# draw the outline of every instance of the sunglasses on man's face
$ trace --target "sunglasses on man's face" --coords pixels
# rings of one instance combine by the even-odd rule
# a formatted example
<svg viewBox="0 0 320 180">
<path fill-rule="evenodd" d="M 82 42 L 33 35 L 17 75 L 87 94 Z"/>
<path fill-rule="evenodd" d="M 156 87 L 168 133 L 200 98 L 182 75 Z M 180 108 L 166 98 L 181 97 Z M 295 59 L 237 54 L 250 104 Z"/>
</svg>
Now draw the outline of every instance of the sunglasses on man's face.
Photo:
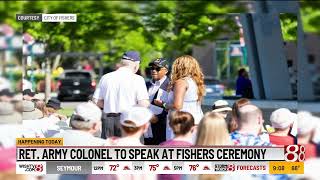
<svg viewBox="0 0 320 180">
<path fill-rule="evenodd" d="M 154 70 L 159 71 L 163 68 L 159 67 L 152 66 L 151 68 L 150 66 L 150 70 L 153 71 Z"/>
</svg>

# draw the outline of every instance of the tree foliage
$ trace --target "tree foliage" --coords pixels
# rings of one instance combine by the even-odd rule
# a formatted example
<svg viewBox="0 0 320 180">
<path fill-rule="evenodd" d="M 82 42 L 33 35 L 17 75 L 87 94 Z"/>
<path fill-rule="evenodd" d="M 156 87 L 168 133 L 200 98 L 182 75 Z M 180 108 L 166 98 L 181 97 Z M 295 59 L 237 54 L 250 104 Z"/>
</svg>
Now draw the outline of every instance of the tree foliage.
<svg viewBox="0 0 320 180">
<path fill-rule="evenodd" d="M 295 14 L 290 14 L 286 13 L 284 14 L 280 14 L 280 20 L 282 32 L 283 37 L 284 41 L 296 41 L 297 39 L 297 28 L 298 24 L 297 17 Z"/>
<path fill-rule="evenodd" d="M 104 53 L 104 62 L 115 62 L 120 58 L 122 53 L 127 50 L 136 50 L 140 52 L 142 57 L 144 67 L 153 58 L 163 56 L 172 59 L 179 55 L 186 53 L 191 53 L 191 49 L 192 45 L 201 43 L 204 40 L 213 40 L 226 37 L 233 39 L 238 38 L 238 28 L 233 18 L 234 14 L 227 14 L 246 12 L 245 2 L 231 1 L 152 1 L 148 2 L 142 1 L 135 2 L 127 1 L 83 1 L 79 2 L 71 1 L 32 1 L 0 2 L 0 20 L 11 25 L 16 29 L 23 26 L 23 31 L 29 33 L 39 41 L 42 41 L 48 44 L 47 50 L 53 52 L 87 52 Z M 77 23 L 48 23 L 32 22 L 20 23 L 15 21 L 15 13 L 77 13 Z M 319 6 L 309 3 L 303 3 L 301 13 L 306 31 L 319 32 Z M 296 17 L 288 15 L 284 16 L 280 16 L 284 39 L 292 40 L 296 35 Z"/>
<path fill-rule="evenodd" d="M 320 34 L 320 2 L 318 1 L 314 1 L 310 0 L 306 1 L 307 0 L 300 2 L 301 6 L 301 14 L 304 31 L 307 32 L 313 33 Z"/>
<path fill-rule="evenodd" d="M 23 2 L 19 1 L 18 2 L 0 1 L 0 22 L 10 24 L 16 31 L 20 32 L 21 30 L 22 24 L 16 21 L 16 14 L 18 13 L 22 13 L 23 11 Z"/>
<path fill-rule="evenodd" d="M 48 44 L 48 51 L 81 51 L 104 52 L 104 61 L 117 61 L 124 50 L 136 50 L 141 53 L 142 59 L 146 61 L 143 66 L 147 65 L 151 59 L 162 56 L 173 58 L 182 53 L 190 53 L 193 44 L 197 44 L 204 40 L 212 40 L 222 34 L 236 36 L 238 32 L 232 18 L 229 16 L 218 14 L 217 13 L 225 14 L 229 11 L 239 11 L 243 9 L 241 6 L 237 7 L 231 3 L 227 4 L 195 1 L 190 2 L 174 1 L 159 1 L 136 3 L 124 3 L 115 1 L 109 2 L 91 2 L 85 1 L 80 3 L 68 2 L 47 2 L 25 2 L 25 13 L 77 13 L 77 23 L 46 23 L 30 22 L 22 24 L 24 31 L 29 33 L 34 36 L 37 40 L 43 41 Z M 199 9 L 202 13 L 194 12 L 194 9 Z"/>
</svg>

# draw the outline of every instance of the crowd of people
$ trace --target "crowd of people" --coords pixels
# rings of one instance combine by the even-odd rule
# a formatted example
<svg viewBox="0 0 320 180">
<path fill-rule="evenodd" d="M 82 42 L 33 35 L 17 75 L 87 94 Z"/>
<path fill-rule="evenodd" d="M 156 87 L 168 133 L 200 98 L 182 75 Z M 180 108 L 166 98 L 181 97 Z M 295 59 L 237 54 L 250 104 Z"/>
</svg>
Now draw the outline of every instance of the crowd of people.
<svg viewBox="0 0 320 180">
<path fill-rule="evenodd" d="M 152 80 L 146 83 L 143 77 L 136 74 L 139 68 L 141 59 L 137 51 L 129 51 L 124 53 L 120 61 L 121 67 L 114 71 L 103 76 L 100 81 L 95 92 L 89 101 L 78 105 L 70 118 L 58 113 L 61 108 L 61 102 L 53 98 L 46 102 L 42 99 L 36 97 L 35 93 L 30 89 L 24 89 L 23 94 L 23 101 L 19 101 L 9 90 L 5 89 L 0 92 L 0 142 L 2 147 L 12 147 L 15 142 L 11 140 L 17 137 L 64 137 L 64 145 L 73 146 L 141 146 L 146 145 L 173 146 L 180 146 L 184 147 L 197 146 L 233 145 L 238 146 L 265 146 L 286 145 L 299 143 L 306 146 L 306 159 L 316 158 L 319 151 L 319 119 L 308 112 L 293 112 L 285 108 L 276 109 L 270 116 L 271 126 L 266 126 L 262 110 L 247 98 L 237 99 L 231 107 L 226 100 L 214 101 L 210 112 L 203 113 L 201 103 L 205 93 L 204 76 L 198 63 L 194 57 L 187 55 L 176 58 L 170 70 L 168 61 L 164 58 L 157 58 L 149 64 Z M 227 175 L 198 175 L 202 179 L 240 179 L 243 177 L 235 177 Z M 176 179 L 187 178 L 183 175 L 159 175 L 158 179 Z M 107 176 L 88 176 L 89 179 L 107 178 Z M 142 179 L 141 175 L 130 175 L 134 179 Z M 10 167 L 10 162 L 3 161 L 6 167 Z M 116 179 L 127 179 L 129 175 L 120 177 Z M 158 177 L 150 175 L 148 178 L 156 179 Z"/>
</svg>

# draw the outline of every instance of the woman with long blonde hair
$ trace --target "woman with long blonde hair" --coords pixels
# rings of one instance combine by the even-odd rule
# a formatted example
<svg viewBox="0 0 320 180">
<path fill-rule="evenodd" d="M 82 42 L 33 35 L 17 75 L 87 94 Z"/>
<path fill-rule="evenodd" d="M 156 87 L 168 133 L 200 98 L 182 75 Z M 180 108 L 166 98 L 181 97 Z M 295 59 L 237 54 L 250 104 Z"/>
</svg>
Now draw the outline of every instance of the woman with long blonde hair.
<svg viewBox="0 0 320 180">
<path fill-rule="evenodd" d="M 196 145 L 203 146 L 212 146 L 216 145 L 220 146 L 227 145 L 233 145 L 227 128 L 227 124 L 225 120 L 220 114 L 212 112 L 210 112 L 205 114 L 198 127 L 198 131 L 197 136 Z"/>
<path fill-rule="evenodd" d="M 194 57 L 187 55 L 183 55 L 175 60 L 172 66 L 171 81 L 168 89 L 169 93 L 168 102 L 163 102 L 159 100 L 155 100 L 154 103 L 159 106 L 161 106 L 170 111 L 174 110 L 188 112 L 193 116 L 195 121 L 195 125 L 199 124 L 200 121 L 203 116 L 203 113 L 201 107 L 201 102 L 205 93 L 204 77 L 201 69 L 198 62 Z M 167 128 L 166 139 L 173 139 L 173 134 L 172 130 L 169 126 L 169 123 L 167 123 Z"/>
<path fill-rule="evenodd" d="M 228 146 L 233 145 L 230 136 L 228 132 L 227 124 L 223 116 L 217 113 L 211 112 L 209 112 L 205 114 L 198 127 L 198 131 L 197 135 L 196 146 Z M 234 174 L 236 175 L 208 174 L 204 174 L 202 175 L 198 175 L 194 176 L 188 175 L 190 176 L 185 179 L 191 180 L 195 179 L 202 180 L 230 180 L 251 179 L 251 175 L 245 175 L 241 176 Z"/>
<path fill-rule="evenodd" d="M 198 127 L 196 145 L 199 146 L 212 146 L 231 145 L 232 143 L 228 132 L 227 125 L 225 120 L 220 114 L 212 112 L 209 112 L 205 114 Z M 218 180 L 222 179 L 222 175 L 217 174 L 213 175 L 207 175 L 203 174 L 205 175 L 199 175 L 198 178 L 200 180 Z"/>
<path fill-rule="evenodd" d="M 233 143 L 232 142 L 229 135 L 226 122 L 222 115 L 219 114 L 214 112 L 209 112 L 205 114 L 198 127 L 198 131 L 197 135 L 196 146 L 217 146 L 230 145 Z M 194 179 L 203 180 L 220 180 L 224 177 L 222 175 L 218 174 L 211 175 L 207 174 L 202 174 L 204 175 L 199 175 L 194 177 Z"/>
</svg>

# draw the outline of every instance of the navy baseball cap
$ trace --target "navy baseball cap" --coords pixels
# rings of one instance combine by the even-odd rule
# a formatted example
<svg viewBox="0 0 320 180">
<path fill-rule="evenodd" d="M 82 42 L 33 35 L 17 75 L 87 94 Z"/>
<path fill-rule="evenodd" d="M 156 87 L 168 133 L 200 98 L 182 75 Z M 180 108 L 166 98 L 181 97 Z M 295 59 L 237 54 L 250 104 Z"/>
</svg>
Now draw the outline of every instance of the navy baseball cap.
<svg viewBox="0 0 320 180">
<path fill-rule="evenodd" d="M 140 61 L 140 56 L 139 52 L 135 51 L 128 51 L 124 53 L 122 57 L 122 59 L 127 60 L 136 61 Z"/>
<path fill-rule="evenodd" d="M 8 89 L 2 89 L 4 90 L 0 91 L 0 96 L 4 96 L 13 97 L 14 95 L 15 94 Z"/>
<path fill-rule="evenodd" d="M 28 95 L 29 96 L 34 97 L 36 93 L 34 92 L 30 89 L 27 89 L 23 90 L 22 94 L 24 95 Z"/>
<path fill-rule="evenodd" d="M 162 68 L 163 67 L 167 69 L 169 69 L 169 65 L 167 60 L 163 58 L 158 58 L 149 63 L 149 67 L 150 66 L 154 65 Z"/>
<path fill-rule="evenodd" d="M 50 107 L 56 110 L 63 109 L 61 107 L 61 103 L 58 99 L 53 98 L 49 99 L 49 100 L 46 105 L 48 107 Z"/>
</svg>

